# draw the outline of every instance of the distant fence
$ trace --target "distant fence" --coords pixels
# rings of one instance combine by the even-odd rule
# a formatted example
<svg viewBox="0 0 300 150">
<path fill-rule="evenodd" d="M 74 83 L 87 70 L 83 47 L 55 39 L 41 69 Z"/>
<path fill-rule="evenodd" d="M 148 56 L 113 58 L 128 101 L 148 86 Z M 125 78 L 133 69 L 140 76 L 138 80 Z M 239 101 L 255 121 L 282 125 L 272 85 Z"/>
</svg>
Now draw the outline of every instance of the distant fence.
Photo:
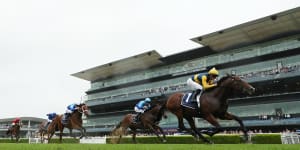
<svg viewBox="0 0 300 150">
<path fill-rule="evenodd" d="M 29 137 L 28 140 L 29 144 L 37 144 L 41 143 L 41 138 L 34 137 L 34 138 Z M 44 143 L 48 143 L 48 140 L 45 140 Z"/>
<path fill-rule="evenodd" d="M 106 144 L 106 136 L 104 137 L 89 137 L 80 139 L 79 143 L 86 144 Z"/>
<path fill-rule="evenodd" d="M 283 133 L 282 132 L 281 137 L 282 144 L 299 144 L 300 142 L 300 135 L 296 133 Z"/>
</svg>

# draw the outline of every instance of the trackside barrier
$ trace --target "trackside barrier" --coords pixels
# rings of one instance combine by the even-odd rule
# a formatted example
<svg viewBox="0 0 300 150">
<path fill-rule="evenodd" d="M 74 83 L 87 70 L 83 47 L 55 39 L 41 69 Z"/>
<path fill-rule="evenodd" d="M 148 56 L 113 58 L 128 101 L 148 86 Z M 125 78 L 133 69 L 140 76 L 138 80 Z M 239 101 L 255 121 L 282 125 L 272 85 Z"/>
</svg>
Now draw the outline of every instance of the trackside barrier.
<svg viewBox="0 0 300 150">
<path fill-rule="evenodd" d="M 29 136 L 28 142 L 29 140 L 29 144 L 36 144 L 41 143 L 41 139 L 36 137 L 34 138 L 30 138 Z M 44 143 L 48 143 L 48 140 L 44 140 Z"/>
<path fill-rule="evenodd" d="M 86 144 L 106 144 L 106 136 L 104 137 L 89 137 L 81 139 L 80 139 L 79 143 Z"/>
<path fill-rule="evenodd" d="M 282 132 L 281 137 L 282 144 L 299 144 L 300 142 L 300 135 L 299 135 L 295 133 L 283 133 Z"/>
</svg>

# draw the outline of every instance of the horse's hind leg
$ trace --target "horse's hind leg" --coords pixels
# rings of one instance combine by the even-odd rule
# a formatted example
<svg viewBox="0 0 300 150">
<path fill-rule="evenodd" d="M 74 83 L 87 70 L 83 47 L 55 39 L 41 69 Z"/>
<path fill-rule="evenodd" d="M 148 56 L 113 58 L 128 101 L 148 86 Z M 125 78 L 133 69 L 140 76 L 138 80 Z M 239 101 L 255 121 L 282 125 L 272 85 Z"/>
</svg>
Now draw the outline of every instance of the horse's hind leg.
<svg viewBox="0 0 300 150">
<path fill-rule="evenodd" d="M 224 116 L 225 119 L 230 120 L 235 120 L 239 123 L 242 130 L 244 134 L 244 140 L 247 141 L 248 141 L 248 135 L 247 130 L 244 125 L 241 119 L 238 117 L 228 112 L 226 112 Z"/>
<path fill-rule="evenodd" d="M 185 128 L 183 121 L 183 116 L 181 115 L 177 115 L 176 113 L 176 116 L 178 120 L 178 129 L 176 129 L 180 132 L 184 131 L 188 131 L 189 130 Z"/>
</svg>

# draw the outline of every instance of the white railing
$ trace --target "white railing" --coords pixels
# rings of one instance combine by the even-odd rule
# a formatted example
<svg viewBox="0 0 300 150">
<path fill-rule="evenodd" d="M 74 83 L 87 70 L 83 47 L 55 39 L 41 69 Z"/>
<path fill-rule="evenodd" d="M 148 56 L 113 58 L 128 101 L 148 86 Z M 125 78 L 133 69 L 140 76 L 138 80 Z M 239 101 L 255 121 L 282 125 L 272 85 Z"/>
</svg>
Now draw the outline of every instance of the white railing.
<svg viewBox="0 0 300 150">
<path fill-rule="evenodd" d="M 299 135 L 296 133 L 283 133 L 282 132 L 281 137 L 282 144 L 299 144 L 300 142 L 300 135 Z"/>
</svg>

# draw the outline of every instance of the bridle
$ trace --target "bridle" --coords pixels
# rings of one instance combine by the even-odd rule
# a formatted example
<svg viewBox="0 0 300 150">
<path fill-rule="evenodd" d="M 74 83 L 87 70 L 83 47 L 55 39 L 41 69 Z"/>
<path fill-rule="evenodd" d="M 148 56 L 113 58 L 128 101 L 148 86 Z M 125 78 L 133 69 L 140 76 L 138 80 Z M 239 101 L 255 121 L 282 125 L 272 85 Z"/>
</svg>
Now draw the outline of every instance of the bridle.
<svg viewBox="0 0 300 150">
<path fill-rule="evenodd" d="M 82 114 L 86 112 L 88 112 L 88 110 L 86 106 L 87 105 L 83 105 L 79 108 L 81 109 L 78 109 L 78 112 Z"/>
</svg>

